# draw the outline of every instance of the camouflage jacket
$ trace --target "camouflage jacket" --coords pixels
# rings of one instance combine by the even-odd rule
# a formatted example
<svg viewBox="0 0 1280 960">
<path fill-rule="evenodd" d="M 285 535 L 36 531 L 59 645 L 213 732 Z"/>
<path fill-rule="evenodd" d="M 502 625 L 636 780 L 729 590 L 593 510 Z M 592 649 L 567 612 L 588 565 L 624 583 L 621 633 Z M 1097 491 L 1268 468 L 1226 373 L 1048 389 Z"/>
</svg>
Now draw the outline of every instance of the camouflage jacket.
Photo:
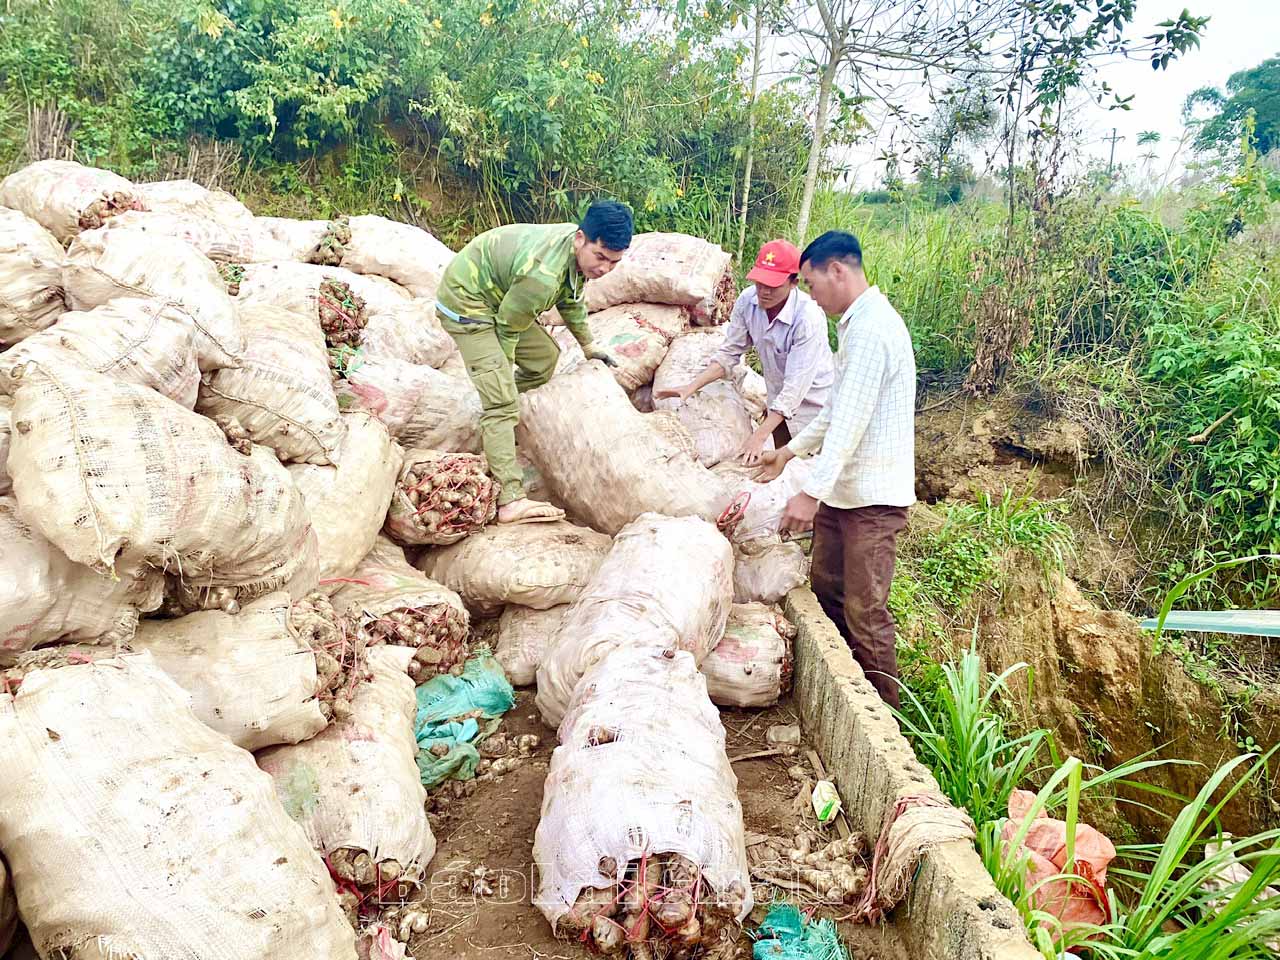
<svg viewBox="0 0 1280 960">
<path fill-rule="evenodd" d="M 556 306 L 567 328 L 585 349 L 592 341 L 583 296 L 583 281 L 574 252 L 575 223 L 546 225 L 516 224 L 499 227 L 477 236 L 457 254 L 446 269 L 437 292 L 437 300 L 448 309 L 470 320 L 492 321 L 504 353 L 511 360 L 520 334 L 531 326 L 542 313 Z"/>
</svg>

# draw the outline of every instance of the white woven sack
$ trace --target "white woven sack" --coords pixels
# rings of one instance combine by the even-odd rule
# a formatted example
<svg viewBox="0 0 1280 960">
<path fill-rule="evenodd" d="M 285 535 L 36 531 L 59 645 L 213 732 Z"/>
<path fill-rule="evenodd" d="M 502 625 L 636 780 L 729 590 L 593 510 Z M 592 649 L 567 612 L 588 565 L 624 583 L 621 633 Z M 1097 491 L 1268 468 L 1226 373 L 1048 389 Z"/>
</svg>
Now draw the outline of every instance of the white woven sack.
<svg viewBox="0 0 1280 960">
<path fill-rule="evenodd" d="M 656 304 L 625 304 L 608 308 L 587 317 L 594 344 L 608 351 L 618 365 L 610 370 L 624 390 L 632 391 L 652 381 L 672 342 L 688 329 L 688 311 L 680 307 Z M 561 358 L 557 366 L 557 374 L 567 373 L 586 360 L 581 349 L 567 328 L 559 327 L 553 330 L 553 337 L 561 348 Z"/>
<path fill-rule="evenodd" d="M 19 517 L 16 499 L 0 496 L 0 621 L 0 667 L 12 665 L 21 653 L 49 644 L 67 641 L 96 642 L 110 647 L 125 644 L 133 635 L 141 612 L 153 611 L 160 605 L 164 578 L 154 571 L 141 570 L 134 576 L 115 580 L 69 560 L 63 553 Z"/>
<path fill-rule="evenodd" d="M 700 665 L 706 679 L 708 694 L 713 702 L 722 706 L 747 707 L 766 707 L 775 704 L 791 686 L 792 658 L 789 641 L 795 630 L 774 607 L 760 603 L 735 603 L 731 608 L 723 638 Z"/>
<path fill-rule="evenodd" d="M 290 249 L 249 218 L 225 220 L 212 214 L 166 209 L 155 211 L 130 211 L 111 218 L 105 225 L 106 229 L 125 229 L 137 231 L 159 239 L 177 239 L 189 244 L 209 259 L 229 263 L 248 263 L 288 259 Z"/>
<path fill-rule="evenodd" d="M 809 578 L 809 559 L 797 543 L 782 541 L 777 535 L 749 541 L 736 543 L 734 548 L 735 560 L 733 575 L 734 587 L 734 603 L 780 603 L 790 591 L 806 583 Z"/>
<path fill-rule="evenodd" d="M 71 245 L 62 277 L 71 308 L 84 311 L 121 297 L 150 297 L 166 302 L 186 315 L 197 331 L 196 346 L 202 371 L 237 365 L 245 346 L 235 302 L 230 298 L 214 264 L 191 245 L 179 239 L 154 237 L 132 230 L 103 230 L 83 232 Z"/>
<path fill-rule="evenodd" d="M 258 765 L 272 777 L 281 805 L 303 828 L 314 849 L 326 857 L 343 847 L 366 852 L 377 862 L 397 860 L 407 881 L 421 881 L 437 846 L 424 811 L 425 794 L 416 762 L 417 746 L 414 729 L 417 705 L 414 685 L 404 671 L 414 652 L 404 647 L 380 646 L 368 649 L 368 665 L 373 679 L 360 685 L 352 699 L 353 716 L 346 720 L 337 720 L 311 740 L 293 745 L 271 747 L 257 754 Z"/>
<path fill-rule="evenodd" d="M 0 396 L 0 496 L 12 492 L 12 482 L 7 469 L 7 462 L 10 448 L 11 426 L 12 399 L 6 396 Z"/>
<path fill-rule="evenodd" d="M 738 456 L 753 432 L 753 425 L 748 405 L 729 380 L 721 379 L 707 385 L 683 402 L 678 397 L 654 400 L 654 409 L 674 411 L 693 438 L 699 461 L 709 467 Z M 724 338 L 721 330 L 695 331 L 677 338 L 672 344 L 653 379 L 654 391 L 679 387 L 690 382 L 705 369 L 712 356 L 722 347 Z"/>
<path fill-rule="evenodd" d="M 16 933 L 18 921 L 17 904 L 5 861 L 0 856 L 0 956 L 4 955 L 11 943 Z"/>
<path fill-rule="evenodd" d="M 349 222 L 351 239 L 344 247 L 342 266 L 358 273 L 379 275 L 393 280 L 407 288 L 414 297 L 434 300 L 437 288 L 444 271 L 453 258 L 454 252 L 428 232 L 412 225 L 372 215 L 350 217 Z"/>
<path fill-rule="evenodd" d="M 469 380 L 458 378 L 429 366 L 382 358 L 366 358 L 354 362 L 343 379 L 334 383 L 340 409 L 366 411 L 382 421 L 401 445 L 450 452 L 480 453 L 481 449 L 480 420 L 482 409 L 479 397 Z"/>
<path fill-rule="evenodd" d="M 360 350 L 365 357 L 396 359 L 438 368 L 457 352 L 456 343 L 442 328 L 436 315 L 433 302 L 415 299 L 390 307 L 370 308 L 367 323 L 362 333 Z"/>
<path fill-rule="evenodd" d="M 603 277 L 588 281 L 585 286 L 587 309 L 593 312 L 618 304 L 659 303 L 688 306 L 703 314 L 711 310 L 732 257 L 717 245 L 696 237 L 673 233 L 650 233 L 635 236 L 628 250 L 615 268 Z"/>
<path fill-rule="evenodd" d="M 403 451 L 391 439 L 386 427 L 371 415 L 357 412 L 343 415 L 345 435 L 338 452 L 338 467 L 295 463 L 288 468 L 291 479 L 302 496 L 318 538 L 320 565 L 319 577 L 324 592 L 332 592 L 339 584 L 324 582 L 349 577 L 373 546 L 381 529 L 402 463 Z"/>
<path fill-rule="evenodd" d="M 356 568 L 355 575 L 340 585 L 333 595 L 333 605 L 339 612 L 354 615 L 364 624 L 396 609 L 423 610 L 438 606 L 448 607 L 465 623 L 468 619 L 466 608 L 458 594 L 409 564 L 402 547 L 384 536 L 379 536 L 371 549 Z"/>
<path fill-rule="evenodd" d="M 355 960 L 354 933 L 338 906 L 334 885 L 301 829 L 285 814 L 269 777 L 255 766 L 252 756 L 195 719 L 185 694 L 145 653 L 27 674 L 17 695 L 0 694 L 0 741 L 6 744 L 6 776 L 0 779 L 0 840 L 11 869 L 22 916 L 40 956 L 146 958 L 197 957 L 222 960 Z"/>
<path fill-rule="evenodd" d="M 558 732 L 560 744 L 553 753 L 543 793 L 542 811 L 533 846 L 540 881 L 533 901 L 554 928 L 586 886 L 602 887 L 621 881 L 628 861 L 646 854 L 680 853 L 698 865 L 711 888 L 704 898 L 734 890 L 741 903 L 736 919 L 742 920 L 753 907 L 737 781 L 726 754 L 724 730 L 693 657 L 685 651 L 665 655 L 659 647 L 620 648 L 595 664 L 584 676 Z M 617 875 L 601 875 L 601 864 L 616 863 Z M 613 742 L 597 743 L 600 730 L 611 730 Z"/>
<path fill-rule="evenodd" d="M 761 468 L 734 461 L 718 464 L 712 470 L 745 505 L 743 515 L 735 527 L 726 533 L 736 542 L 744 542 L 778 535 L 783 512 L 789 500 L 802 490 L 811 473 L 811 460 L 793 458 L 786 466 L 780 476 L 766 483 L 757 482 L 754 478 Z"/>
<path fill-rule="evenodd" d="M 561 625 L 569 607 L 562 605 L 543 610 L 513 605 L 504 609 L 499 620 L 494 656 L 502 666 L 509 681 L 517 687 L 529 686 L 535 682 L 537 670 Z"/>
<path fill-rule="evenodd" d="M 711 524 L 693 517 L 671 518 L 646 513 L 621 531 L 592 579 L 568 611 L 554 642 L 537 674 L 537 706 L 546 725 L 557 726 L 579 681 L 591 666 L 619 647 L 641 646 L 658 650 L 687 650 L 700 662 L 722 637 L 732 600 L 734 563 L 730 545 Z"/>
<path fill-rule="evenodd" d="M 268 236 L 282 245 L 287 252 L 286 259 L 298 261 L 307 261 L 316 251 L 329 229 L 329 220 L 298 220 L 274 217 L 254 217 L 256 228 L 265 231 Z"/>
<path fill-rule="evenodd" d="M 574 601 L 595 575 L 611 546 L 610 536 L 561 520 L 552 523 L 491 525 L 452 545 L 425 550 L 416 565 L 431 577 L 458 593 L 470 608 L 482 614 L 495 614 L 506 604 L 545 609 Z"/>
<path fill-rule="evenodd" d="M 227 224 L 254 220 L 253 215 L 249 208 L 229 193 L 220 190 L 208 188 L 191 180 L 185 179 L 136 184 L 135 191 L 147 211 L 183 214 L 203 218 L 215 219 Z"/>
<path fill-rule="evenodd" d="M 50 231 L 59 242 L 65 244 L 83 230 L 95 229 L 115 213 L 140 207 L 133 183 L 113 173 L 64 160 L 42 160 L 28 165 L 0 181 L 0 205 L 21 211 Z"/>
<path fill-rule="evenodd" d="M 327 724 L 316 697 L 318 682 L 315 655 L 288 622 L 293 600 L 288 593 L 276 592 L 250 604 L 234 616 L 216 610 L 195 613 L 174 620 L 142 620 L 130 644 L 132 650 L 149 652 L 158 666 L 192 696 L 192 710 L 200 721 L 246 750 L 255 751 L 274 744 L 295 743 L 317 735 Z"/>
<path fill-rule="evenodd" d="M 61 274 L 65 253 L 55 238 L 37 222 L 20 211 L 0 207 L 0 347 L 15 343 L 53 323 L 66 308 L 62 286 Z"/>
<path fill-rule="evenodd" d="M 28 369 L 15 396 L 9 468 L 22 515 L 74 561 L 126 576 L 143 565 L 159 566 L 203 586 L 276 586 L 289 580 L 306 559 L 305 545 L 311 533 L 304 503 L 285 470 L 270 450 L 256 446 L 248 458 L 231 449 L 217 425 L 144 387 L 115 381 L 83 369 L 50 365 Z"/>
<path fill-rule="evenodd" d="M 273 449 L 282 461 L 328 464 L 334 463 L 343 438 L 344 429 L 330 375 L 328 353 L 321 330 L 313 320 L 300 313 L 267 304 L 247 304 L 240 311 L 246 345 L 239 367 L 215 371 L 205 376 L 197 405 L 198 411 L 211 419 L 236 418 L 253 441 Z"/>
<path fill-rule="evenodd" d="M 643 513 L 654 512 L 674 516 L 699 516 L 715 522 L 729 500 L 721 481 L 669 436 L 669 432 L 649 415 L 639 413 L 602 363 L 591 362 L 522 396 L 517 441 L 539 470 L 555 497 L 594 529 L 613 534 Z"/>
<path fill-rule="evenodd" d="M 32 336 L 0 355 L 0 393 L 12 394 L 20 383 L 24 365 L 50 363 L 79 366 L 114 379 L 148 387 L 189 409 L 194 407 L 200 380 L 194 328 L 183 311 L 154 299 L 120 298 L 88 311 L 72 311 L 63 314 L 54 325 Z"/>
</svg>

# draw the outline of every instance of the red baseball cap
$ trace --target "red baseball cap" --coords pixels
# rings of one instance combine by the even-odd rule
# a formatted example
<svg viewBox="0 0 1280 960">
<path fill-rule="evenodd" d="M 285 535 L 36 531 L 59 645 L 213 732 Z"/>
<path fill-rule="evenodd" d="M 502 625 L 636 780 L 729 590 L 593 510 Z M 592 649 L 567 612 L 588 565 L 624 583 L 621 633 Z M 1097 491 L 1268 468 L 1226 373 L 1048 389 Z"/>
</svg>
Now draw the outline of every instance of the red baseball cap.
<svg viewBox="0 0 1280 960">
<path fill-rule="evenodd" d="M 799 273 L 800 265 L 800 252 L 796 246 L 783 239 L 778 239 L 762 244 L 754 267 L 747 277 L 748 281 L 757 282 L 769 287 L 781 287 L 790 280 L 791 276 Z"/>
</svg>

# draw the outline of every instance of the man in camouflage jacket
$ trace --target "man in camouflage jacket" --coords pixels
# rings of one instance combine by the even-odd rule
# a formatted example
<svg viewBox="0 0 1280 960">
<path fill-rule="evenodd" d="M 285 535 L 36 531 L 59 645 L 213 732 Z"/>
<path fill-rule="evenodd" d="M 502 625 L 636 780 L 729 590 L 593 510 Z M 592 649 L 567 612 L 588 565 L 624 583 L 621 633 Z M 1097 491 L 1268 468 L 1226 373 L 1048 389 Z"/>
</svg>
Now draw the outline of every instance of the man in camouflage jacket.
<svg viewBox="0 0 1280 960">
<path fill-rule="evenodd" d="M 437 293 L 437 311 L 442 325 L 457 344 L 482 403 L 481 430 L 484 452 L 492 475 L 500 484 L 498 522 L 513 523 L 562 519 L 562 510 L 527 498 L 516 457 L 515 428 L 519 418 L 518 395 L 548 382 L 556 367 L 560 348 L 537 320 L 541 314 L 555 307 L 588 358 L 615 365 L 608 353 L 593 344 L 583 297 L 584 281 L 605 276 L 621 258 L 630 243 L 633 227 L 631 212 L 625 205 L 610 200 L 593 203 L 580 224 L 517 224 L 500 227 L 477 236 L 458 253 L 446 269 Z"/>
</svg>

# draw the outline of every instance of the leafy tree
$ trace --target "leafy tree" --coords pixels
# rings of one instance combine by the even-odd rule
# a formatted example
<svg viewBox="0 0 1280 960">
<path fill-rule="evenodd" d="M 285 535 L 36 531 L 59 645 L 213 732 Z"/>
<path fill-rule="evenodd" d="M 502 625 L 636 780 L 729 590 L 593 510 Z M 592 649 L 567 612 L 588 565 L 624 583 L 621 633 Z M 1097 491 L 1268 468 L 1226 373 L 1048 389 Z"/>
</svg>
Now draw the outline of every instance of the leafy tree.
<svg viewBox="0 0 1280 960">
<path fill-rule="evenodd" d="M 972 167 L 960 151 L 964 146 L 978 146 L 992 134 L 999 116 L 996 106 L 980 87 L 968 87 L 949 93 L 941 100 L 923 136 L 923 151 L 917 165 L 917 177 L 925 195 L 937 203 L 957 203 L 976 180 Z"/>
<path fill-rule="evenodd" d="M 1235 73 L 1228 79 L 1225 92 L 1213 87 L 1204 87 L 1192 92 L 1184 106 L 1184 119 L 1199 128 L 1194 143 L 1196 149 L 1206 152 L 1230 152 L 1235 150 L 1245 118 L 1251 111 L 1256 118 L 1255 138 L 1258 151 L 1264 155 L 1280 146 L 1280 57 L 1271 57 L 1255 67 Z M 1196 119 L 1196 111 L 1202 108 L 1209 110 L 1208 117 Z"/>
</svg>

